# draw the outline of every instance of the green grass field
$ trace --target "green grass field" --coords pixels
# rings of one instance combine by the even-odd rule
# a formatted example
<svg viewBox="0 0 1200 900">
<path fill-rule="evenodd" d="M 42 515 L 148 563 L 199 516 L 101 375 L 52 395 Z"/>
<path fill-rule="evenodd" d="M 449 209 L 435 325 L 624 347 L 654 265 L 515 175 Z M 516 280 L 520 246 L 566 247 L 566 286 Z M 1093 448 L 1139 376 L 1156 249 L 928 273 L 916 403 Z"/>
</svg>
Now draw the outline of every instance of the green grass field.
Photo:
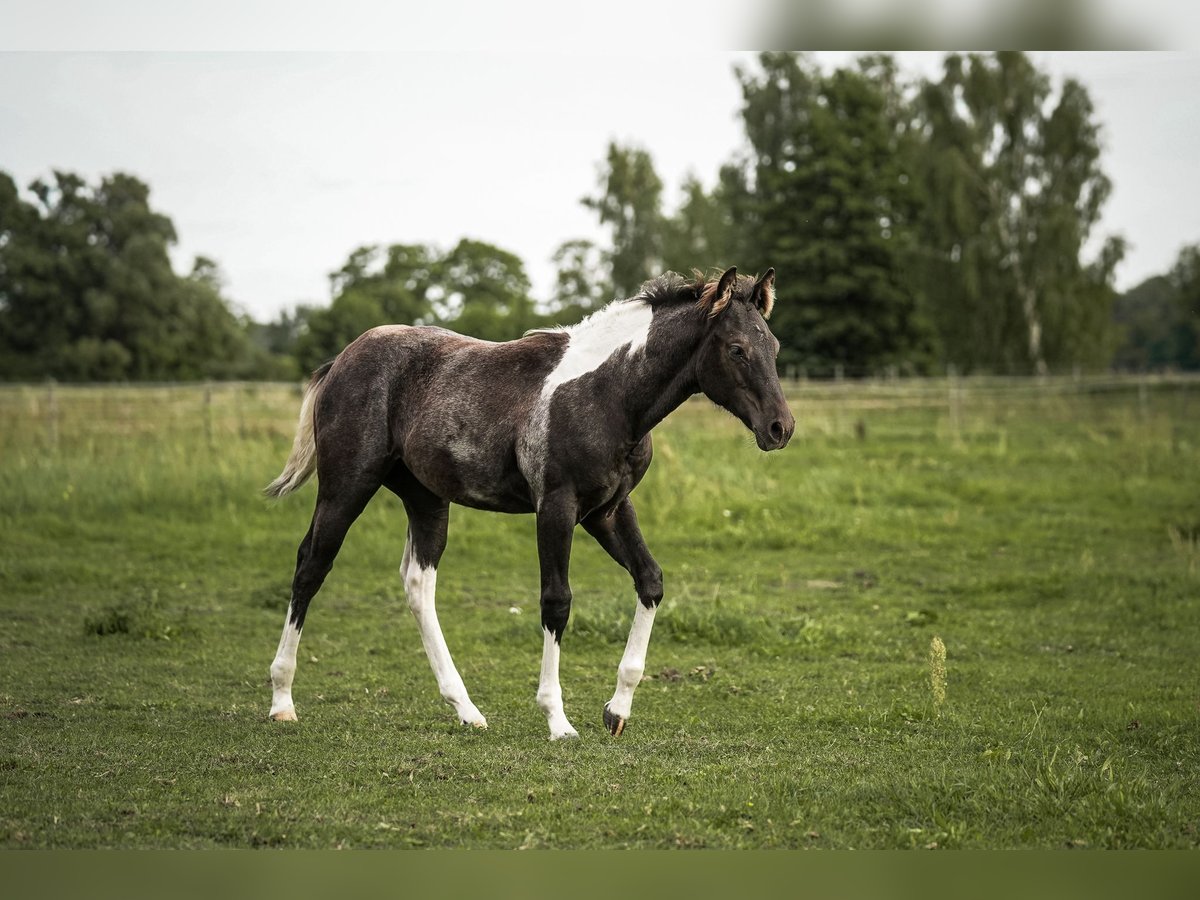
<svg viewBox="0 0 1200 900">
<path fill-rule="evenodd" d="M 799 385 L 790 391 L 799 431 L 788 450 L 764 456 L 734 420 L 703 402 L 689 403 L 656 431 L 656 462 L 635 497 L 648 543 L 665 570 L 666 594 L 628 730 L 613 740 L 600 723 L 636 601 L 629 580 L 579 529 L 571 569 L 576 604 L 563 646 L 563 695 L 581 740 L 551 744 L 535 698 L 541 643 L 533 520 L 455 509 L 439 578 L 438 608 L 455 661 L 491 729 L 460 729 L 438 695 L 397 577 L 405 524 L 399 501 L 381 493 L 355 526 L 307 621 L 295 687 L 299 723 L 269 723 L 269 667 L 282 625 L 295 551 L 312 511 L 313 487 L 273 505 L 257 494 L 286 458 L 300 395 L 295 387 L 0 388 L 0 847 L 313 847 L 1180 848 L 1200 845 L 1200 381 L 988 381 Z M 933 638 L 946 646 L 944 701 L 930 679 Z"/>
</svg>

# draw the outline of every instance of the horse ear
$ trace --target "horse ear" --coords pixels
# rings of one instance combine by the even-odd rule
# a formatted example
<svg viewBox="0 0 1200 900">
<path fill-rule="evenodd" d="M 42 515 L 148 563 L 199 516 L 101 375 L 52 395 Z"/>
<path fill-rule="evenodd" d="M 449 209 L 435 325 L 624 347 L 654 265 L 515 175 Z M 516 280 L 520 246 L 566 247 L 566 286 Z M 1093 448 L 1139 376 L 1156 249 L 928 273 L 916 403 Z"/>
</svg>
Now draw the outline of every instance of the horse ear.
<svg viewBox="0 0 1200 900">
<path fill-rule="evenodd" d="M 772 266 L 757 281 L 752 292 L 752 301 L 762 314 L 765 319 L 769 318 L 775 301 L 775 271 Z"/>
<path fill-rule="evenodd" d="M 730 303 L 737 275 L 736 267 L 731 267 L 722 274 L 719 280 L 705 285 L 700 295 L 699 302 L 702 307 L 706 309 L 709 318 L 717 317 Z"/>
</svg>

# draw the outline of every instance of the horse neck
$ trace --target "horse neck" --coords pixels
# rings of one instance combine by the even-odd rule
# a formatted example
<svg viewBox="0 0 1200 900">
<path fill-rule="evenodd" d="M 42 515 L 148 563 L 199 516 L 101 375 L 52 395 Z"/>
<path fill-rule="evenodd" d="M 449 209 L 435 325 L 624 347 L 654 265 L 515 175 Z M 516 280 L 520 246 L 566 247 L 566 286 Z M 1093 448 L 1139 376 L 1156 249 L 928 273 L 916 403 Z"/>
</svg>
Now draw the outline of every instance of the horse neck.
<svg viewBox="0 0 1200 900">
<path fill-rule="evenodd" d="M 695 358 L 705 332 L 703 318 L 687 305 L 656 310 L 653 333 L 645 348 L 643 361 L 636 382 L 631 385 L 626 404 L 634 440 L 639 441 L 688 398 L 699 391 Z"/>
</svg>

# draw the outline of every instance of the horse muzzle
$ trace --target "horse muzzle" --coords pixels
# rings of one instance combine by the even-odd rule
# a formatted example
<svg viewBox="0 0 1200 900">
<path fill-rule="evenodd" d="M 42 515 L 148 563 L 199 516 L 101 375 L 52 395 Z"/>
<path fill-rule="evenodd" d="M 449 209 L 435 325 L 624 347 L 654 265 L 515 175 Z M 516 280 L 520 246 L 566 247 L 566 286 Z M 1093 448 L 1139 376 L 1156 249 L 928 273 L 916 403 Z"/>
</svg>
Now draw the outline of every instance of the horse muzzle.
<svg viewBox="0 0 1200 900">
<path fill-rule="evenodd" d="M 790 413 L 785 411 L 783 415 L 770 421 L 764 426 L 757 426 L 752 429 L 758 446 L 762 451 L 769 451 L 781 449 L 787 445 L 793 435 L 795 427 L 795 419 Z"/>
</svg>

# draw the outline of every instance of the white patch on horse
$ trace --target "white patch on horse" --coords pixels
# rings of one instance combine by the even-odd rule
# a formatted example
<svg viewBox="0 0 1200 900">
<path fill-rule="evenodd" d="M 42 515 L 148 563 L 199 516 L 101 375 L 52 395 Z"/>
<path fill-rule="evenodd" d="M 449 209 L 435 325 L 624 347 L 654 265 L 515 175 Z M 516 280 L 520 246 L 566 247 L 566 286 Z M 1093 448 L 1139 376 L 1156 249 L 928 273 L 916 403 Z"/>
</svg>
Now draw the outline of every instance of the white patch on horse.
<svg viewBox="0 0 1200 900">
<path fill-rule="evenodd" d="M 604 362 L 625 346 L 631 354 L 646 344 L 653 317 L 653 308 L 645 301 L 636 298 L 611 303 L 574 326 L 564 329 L 568 337 L 568 345 L 562 357 L 543 385 L 542 398 L 546 401 L 560 386 L 599 368 Z"/>
<path fill-rule="evenodd" d="M 270 713 L 270 718 L 277 721 L 295 721 L 297 718 L 291 693 L 292 684 L 296 668 L 296 655 L 301 633 L 292 622 L 292 608 L 289 602 L 284 628 L 275 658 L 270 668 L 273 688 L 273 698 Z"/>
<path fill-rule="evenodd" d="M 487 721 L 470 699 L 462 679 L 453 662 L 436 614 L 435 599 L 437 572 L 435 567 L 422 567 L 411 560 L 410 545 L 406 543 L 401 572 L 409 606 L 417 622 L 422 642 L 442 696 L 454 708 L 461 722 L 479 728 L 487 728 Z"/>
<path fill-rule="evenodd" d="M 549 629 L 544 629 L 544 646 L 537 701 L 547 718 L 551 740 L 557 740 L 578 737 L 578 733 L 567 719 L 563 706 L 561 687 L 559 680 L 559 668 L 560 646 Z"/>
<path fill-rule="evenodd" d="M 611 713 L 623 719 L 628 718 L 630 714 L 633 696 L 644 672 L 647 651 L 657 608 L 646 606 L 639 602 L 636 609 L 634 619 L 623 656 L 619 665 L 616 689 L 608 707 Z"/>
<path fill-rule="evenodd" d="M 564 353 L 543 384 L 539 400 L 532 412 L 524 440 L 519 448 L 520 462 L 534 492 L 535 506 L 540 504 L 546 461 L 550 403 L 555 392 L 562 386 L 598 369 L 603 363 L 622 350 L 632 354 L 646 345 L 653 318 L 653 307 L 639 297 L 608 304 L 576 325 L 549 331 L 565 334 L 568 340 Z"/>
</svg>

